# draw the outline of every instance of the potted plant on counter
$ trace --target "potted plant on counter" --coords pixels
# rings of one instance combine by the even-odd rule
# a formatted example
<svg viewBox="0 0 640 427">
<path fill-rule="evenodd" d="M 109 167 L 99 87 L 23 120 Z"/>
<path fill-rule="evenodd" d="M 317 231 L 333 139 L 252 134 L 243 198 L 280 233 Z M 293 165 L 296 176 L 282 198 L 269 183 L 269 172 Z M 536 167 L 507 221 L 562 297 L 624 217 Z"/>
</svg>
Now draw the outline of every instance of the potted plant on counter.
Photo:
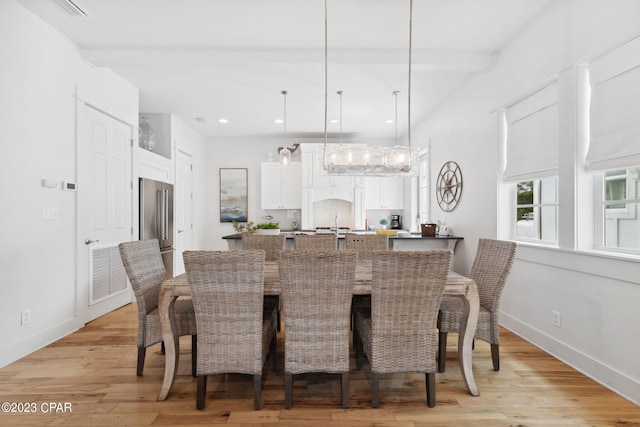
<svg viewBox="0 0 640 427">
<path fill-rule="evenodd" d="M 379 222 L 381 226 L 381 230 L 382 228 L 383 230 L 387 228 L 387 223 L 388 223 L 386 219 L 385 218 L 381 218 Z"/>
<path fill-rule="evenodd" d="M 280 228 L 278 223 L 276 222 L 268 221 L 270 222 L 265 222 L 257 224 L 256 234 L 269 234 L 271 235 L 276 234 L 274 235 L 280 234 Z"/>
</svg>

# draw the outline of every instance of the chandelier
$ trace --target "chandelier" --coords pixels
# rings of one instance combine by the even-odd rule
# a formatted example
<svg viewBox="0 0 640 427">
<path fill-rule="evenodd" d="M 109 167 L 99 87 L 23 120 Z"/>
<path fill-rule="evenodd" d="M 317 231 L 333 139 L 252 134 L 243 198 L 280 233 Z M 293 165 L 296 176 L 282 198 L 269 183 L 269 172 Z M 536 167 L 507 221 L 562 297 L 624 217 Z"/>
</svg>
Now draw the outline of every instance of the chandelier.
<svg viewBox="0 0 640 427">
<path fill-rule="evenodd" d="M 328 111 L 327 102 L 327 55 L 327 0 L 325 1 L 325 97 L 324 152 L 324 165 L 329 175 L 358 175 L 381 176 L 417 176 L 419 170 L 418 165 L 419 161 L 418 150 L 411 147 L 411 125 L 410 112 L 411 100 L 410 96 L 411 90 L 411 61 L 412 39 L 412 0 L 409 0 L 409 54 L 408 97 L 408 115 L 407 146 L 398 145 L 397 132 L 397 101 L 398 91 L 394 91 L 396 118 L 395 122 L 396 130 L 395 146 L 375 146 L 348 144 L 343 144 L 340 136 L 340 144 L 327 145 L 328 136 L 327 127 L 327 115 Z M 340 124 L 342 130 L 342 91 L 340 91 Z"/>
</svg>

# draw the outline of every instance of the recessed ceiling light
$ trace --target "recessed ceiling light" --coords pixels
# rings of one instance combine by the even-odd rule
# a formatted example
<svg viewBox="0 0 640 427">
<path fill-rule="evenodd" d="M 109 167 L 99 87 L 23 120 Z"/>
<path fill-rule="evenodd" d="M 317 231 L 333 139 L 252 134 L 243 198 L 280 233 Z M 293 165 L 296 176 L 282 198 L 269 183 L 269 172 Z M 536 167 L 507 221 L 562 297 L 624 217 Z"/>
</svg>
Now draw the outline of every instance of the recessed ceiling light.
<svg viewBox="0 0 640 427">
<path fill-rule="evenodd" d="M 220 118 L 218 121 L 219 123 L 224 124 L 228 123 L 228 119 L 224 118 Z"/>
<path fill-rule="evenodd" d="M 339 120 L 335 119 L 331 119 L 329 122 L 333 124 L 335 124 L 339 123 Z"/>
<path fill-rule="evenodd" d="M 274 123 L 279 124 L 283 124 L 284 122 L 284 120 L 279 118 L 278 118 L 274 120 Z"/>
<path fill-rule="evenodd" d="M 394 122 L 394 120 L 393 119 L 389 119 L 384 122 L 387 124 L 393 124 Z"/>
</svg>

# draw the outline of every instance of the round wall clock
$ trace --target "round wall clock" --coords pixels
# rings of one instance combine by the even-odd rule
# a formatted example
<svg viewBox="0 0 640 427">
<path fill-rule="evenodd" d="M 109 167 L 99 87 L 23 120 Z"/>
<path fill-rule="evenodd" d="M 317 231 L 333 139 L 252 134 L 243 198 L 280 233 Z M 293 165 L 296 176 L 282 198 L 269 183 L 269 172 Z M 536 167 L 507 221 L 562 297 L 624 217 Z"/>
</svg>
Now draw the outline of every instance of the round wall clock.
<svg viewBox="0 0 640 427">
<path fill-rule="evenodd" d="M 442 167 L 438 175 L 436 186 L 436 193 L 437 201 L 441 209 L 446 212 L 450 212 L 454 210 L 459 203 L 462 191 L 463 182 L 460 168 L 457 163 L 448 160 Z"/>
</svg>

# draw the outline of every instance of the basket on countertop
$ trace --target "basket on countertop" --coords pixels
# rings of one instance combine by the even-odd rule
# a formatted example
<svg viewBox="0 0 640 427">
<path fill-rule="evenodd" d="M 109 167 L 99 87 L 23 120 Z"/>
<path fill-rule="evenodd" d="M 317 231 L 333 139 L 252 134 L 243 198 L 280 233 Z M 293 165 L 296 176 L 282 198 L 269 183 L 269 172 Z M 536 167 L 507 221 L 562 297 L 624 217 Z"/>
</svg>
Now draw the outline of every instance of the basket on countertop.
<svg viewBox="0 0 640 427">
<path fill-rule="evenodd" d="M 421 232 L 422 236 L 426 236 L 435 237 L 436 233 L 436 225 L 435 223 L 431 223 L 429 224 L 421 224 Z"/>
</svg>

